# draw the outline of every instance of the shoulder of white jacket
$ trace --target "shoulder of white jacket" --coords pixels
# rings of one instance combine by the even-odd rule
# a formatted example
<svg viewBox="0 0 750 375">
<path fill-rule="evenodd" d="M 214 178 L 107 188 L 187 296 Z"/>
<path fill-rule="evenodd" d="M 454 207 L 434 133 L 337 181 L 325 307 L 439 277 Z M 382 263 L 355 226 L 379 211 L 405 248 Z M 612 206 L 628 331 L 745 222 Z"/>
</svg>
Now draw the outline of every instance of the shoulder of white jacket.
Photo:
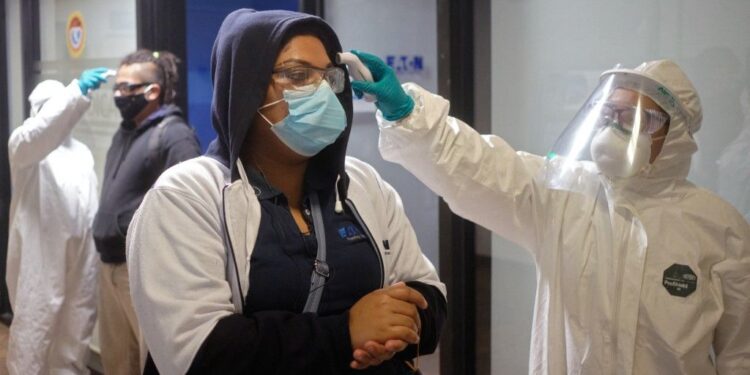
<svg viewBox="0 0 750 375">
<path fill-rule="evenodd" d="M 374 167 L 367 163 L 353 157 L 346 157 L 346 171 L 349 178 L 349 184 L 348 197 L 360 205 L 365 202 L 381 202 L 391 193 L 397 194 L 393 188 L 383 179 Z"/>
<path fill-rule="evenodd" d="M 170 190 L 185 194 L 199 196 L 207 195 L 207 197 L 215 198 L 220 195 L 224 185 L 229 184 L 229 170 L 223 165 L 215 159 L 205 156 L 200 156 L 179 163 L 171 167 L 161 174 L 155 183 L 152 189 L 159 190 Z"/>
<path fill-rule="evenodd" d="M 347 174 L 352 182 L 364 184 L 371 184 L 382 179 L 376 169 L 368 163 L 354 157 L 347 156 L 345 160 L 345 165 Z"/>
<path fill-rule="evenodd" d="M 347 172 L 351 169 L 357 170 L 362 169 L 373 169 L 373 168 L 370 164 L 352 156 L 346 156 L 345 159 L 345 164 Z"/>
</svg>

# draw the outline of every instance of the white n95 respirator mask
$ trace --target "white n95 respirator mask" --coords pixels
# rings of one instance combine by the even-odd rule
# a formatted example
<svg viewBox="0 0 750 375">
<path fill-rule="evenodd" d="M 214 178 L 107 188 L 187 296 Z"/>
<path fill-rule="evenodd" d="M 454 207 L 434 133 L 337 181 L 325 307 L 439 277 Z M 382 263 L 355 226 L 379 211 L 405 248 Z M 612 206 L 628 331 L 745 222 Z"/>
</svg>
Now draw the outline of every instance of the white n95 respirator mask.
<svg viewBox="0 0 750 375">
<path fill-rule="evenodd" d="M 650 148 L 651 144 L 649 135 L 639 134 L 635 137 L 626 134 L 613 127 L 605 127 L 592 138 L 590 150 L 592 159 L 601 173 L 607 176 L 614 177 L 629 177 L 635 175 L 640 171 L 648 164 L 650 156 Z"/>
</svg>

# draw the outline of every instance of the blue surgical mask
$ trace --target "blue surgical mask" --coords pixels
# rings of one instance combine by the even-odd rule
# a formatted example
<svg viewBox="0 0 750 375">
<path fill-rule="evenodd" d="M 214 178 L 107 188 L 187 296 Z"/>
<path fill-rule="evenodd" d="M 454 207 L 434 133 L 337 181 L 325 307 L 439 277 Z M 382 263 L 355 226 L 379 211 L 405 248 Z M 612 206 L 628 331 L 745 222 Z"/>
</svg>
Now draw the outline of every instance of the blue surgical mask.
<svg viewBox="0 0 750 375">
<path fill-rule="evenodd" d="M 284 90 L 282 99 L 267 104 L 259 108 L 258 112 L 264 120 L 271 124 L 271 129 L 282 142 L 295 152 L 301 155 L 309 157 L 314 156 L 327 146 L 335 142 L 347 125 L 346 114 L 336 95 L 327 82 L 323 80 L 316 89 L 304 90 Z M 282 102 L 287 101 L 289 115 L 276 124 L 272 123 L 259 111 Z"/>
</svg>

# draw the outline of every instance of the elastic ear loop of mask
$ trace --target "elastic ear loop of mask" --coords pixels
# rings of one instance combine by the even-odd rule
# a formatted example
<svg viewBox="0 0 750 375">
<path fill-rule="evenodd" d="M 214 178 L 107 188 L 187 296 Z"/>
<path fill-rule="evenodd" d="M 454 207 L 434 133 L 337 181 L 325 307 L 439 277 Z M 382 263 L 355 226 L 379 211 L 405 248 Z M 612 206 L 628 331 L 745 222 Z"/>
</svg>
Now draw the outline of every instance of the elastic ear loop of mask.
<svg viewBox="0 0 750 375">
<path fill-rule="evenodd" d="M 257 113 L 272 127 L 274 126 L 274 123 L 269 120 L 261 111 L 262 110 L 268 108 L 281 102 L 285 100 L 282 98 L 262 106 L 257 109 Z"/>
<path fill-rule="evenodd" d="M 144 95 L 144 99 L 147 94 L 147 90 L 148 92 L 150 88 L 153 87 L 154 83 L 150 83 L 152 84 L 147 85 L 144 89 L 142 93 Z"/>
</svg>

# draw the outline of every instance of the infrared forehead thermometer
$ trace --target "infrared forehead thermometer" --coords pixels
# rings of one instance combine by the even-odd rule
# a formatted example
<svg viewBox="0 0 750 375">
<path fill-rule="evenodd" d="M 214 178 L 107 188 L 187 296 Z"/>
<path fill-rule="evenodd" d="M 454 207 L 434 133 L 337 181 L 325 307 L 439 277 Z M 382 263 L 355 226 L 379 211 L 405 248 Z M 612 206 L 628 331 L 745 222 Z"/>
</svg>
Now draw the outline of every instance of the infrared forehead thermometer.
<svg viewBox="0 0 750 375">
<path fill-rule="evenodd" d="M 349 72 L 353 79 L 356 80 L 372 82 L 374 81 L 370 71 L 361 61 L 356 55 L 350 52 L 342 52 L 337 54 L 336 59 L 336 64 L 346 64 Z M 364 99 L 369 102 L 373 102 L 376 100 L 372 95 L 364 93 Z"/>
</svg>

